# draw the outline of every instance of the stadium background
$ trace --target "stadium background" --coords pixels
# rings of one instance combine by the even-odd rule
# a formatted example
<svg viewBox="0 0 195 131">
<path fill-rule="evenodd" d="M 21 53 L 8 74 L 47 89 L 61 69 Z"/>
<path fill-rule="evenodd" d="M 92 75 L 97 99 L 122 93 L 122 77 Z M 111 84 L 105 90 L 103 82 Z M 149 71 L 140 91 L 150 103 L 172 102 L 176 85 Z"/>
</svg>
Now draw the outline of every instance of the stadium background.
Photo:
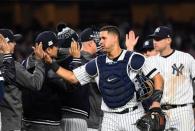
<svg viewBox="0 0 195 131">
<path fill-rule="evenodd" d="M 0 28 L 10 28 L 15 32 L 20 33 L 24 35 L 24 39 L 20 43 L 27 45 L 33 45 L 35 36 L 40 32 L 44 30 L 55 30 L 56 25 L 61 22 L 65 22 L 69 26 L 79 32 L 83 29 L 90 26 L 94 26 L 98 27 L 105 24 L 111 24 L 119 26 L 122 36 L 130 30 L 133 29 L 137 35 L 140 35 L 142 39 L 140 39 L 137 48 L 138 50 L 148 34 L 152 33 L 155 28 L 160 25 L 167 25 L 172 27 L 174 31 L 174 42 L 173 46 L 177 49 L 187 52 L 195 56 L 195 1 L 191 0 L 123 0 L 55 0 L 46 0 L 48 1 L 40 0 L 1 0 L 0 5 Z M 28 55 L 29 50 L 25 50 Z"/>
</svg>

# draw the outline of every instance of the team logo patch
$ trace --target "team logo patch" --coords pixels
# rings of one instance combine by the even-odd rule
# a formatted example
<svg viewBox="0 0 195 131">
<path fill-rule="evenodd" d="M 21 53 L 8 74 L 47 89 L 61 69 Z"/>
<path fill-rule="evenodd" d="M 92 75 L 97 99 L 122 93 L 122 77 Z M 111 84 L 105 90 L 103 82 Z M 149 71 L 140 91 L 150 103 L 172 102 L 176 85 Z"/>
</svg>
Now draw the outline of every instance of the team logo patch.
<svg viewBox="0 0 195 131">
<path fill-rule="evenodd" d="M 182 71 L 184 67 L 183 63 L 182 65 L 181 63 L 179 67 L 176 66 L 178 65 L 174 64 L 172 66 L 173 72 L 172 70 L 172 74 L 176 74 L 174 75 L 178 76 L 183 74 Z"/>
<path fill-rule="evenodd" d="M 155 31 L 156 33 L 160 32 L 160 28 L 158 27 Z"/>
</svg>

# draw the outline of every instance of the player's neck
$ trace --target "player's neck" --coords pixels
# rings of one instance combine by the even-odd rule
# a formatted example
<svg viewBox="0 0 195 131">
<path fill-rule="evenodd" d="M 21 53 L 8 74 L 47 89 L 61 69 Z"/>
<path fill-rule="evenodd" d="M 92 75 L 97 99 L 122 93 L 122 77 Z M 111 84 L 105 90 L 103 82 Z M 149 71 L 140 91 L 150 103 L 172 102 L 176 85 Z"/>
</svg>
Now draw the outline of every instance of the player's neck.
<svg viewBox="0 0 195 131">
<path fill-rule="evenodd" d="M 120 47 L 118 47 L 116 48 L 110 52 L 107 53 L 107 55 L 109 59 L 113 59 L 117 57 L 121 54 L 122 50 Z"/>
<path fill-rule="evenodd" d="M 160 52 L 160 56 L 164 56 L 162 57 L 170 55 L 173 51 L 174 50 L 170 47 L 167 48 Z"/>
</svg>

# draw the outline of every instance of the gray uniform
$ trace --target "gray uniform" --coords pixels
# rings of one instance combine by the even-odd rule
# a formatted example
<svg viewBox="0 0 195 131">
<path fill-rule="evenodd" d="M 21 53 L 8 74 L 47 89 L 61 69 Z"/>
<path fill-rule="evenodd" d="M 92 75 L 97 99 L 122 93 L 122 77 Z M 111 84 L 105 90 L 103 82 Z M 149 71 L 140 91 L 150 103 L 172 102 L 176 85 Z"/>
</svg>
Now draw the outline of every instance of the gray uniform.
<svg viewBox="0 0 195 131">
<path fill-rule="evenodd" d="M 4 98 L 2 102 L 0 104 L 0 109 L 2 116 L 2 131 L 19 130 L 21 129 L 22 110 L 22 106 L 21 93 L 20 85 L 10 84 L 5 84 L 5 89 Z M 34 73 L 32 74 L 25 70 L 23 66 L 20 63 L 16 62 L 15 61 L 16 77 L 16 82 L 20 83 L 22 85 L 26 85 L 23 87 L 26 87 L 32 89 L 37 90 L 41 89 L 44 78 L 44 65 L 41 61 L 37 61 L 36 63 L 36 67 Z M 0 63 L 2 64 L 2 54 L 1 57 Z"/>
</svg>

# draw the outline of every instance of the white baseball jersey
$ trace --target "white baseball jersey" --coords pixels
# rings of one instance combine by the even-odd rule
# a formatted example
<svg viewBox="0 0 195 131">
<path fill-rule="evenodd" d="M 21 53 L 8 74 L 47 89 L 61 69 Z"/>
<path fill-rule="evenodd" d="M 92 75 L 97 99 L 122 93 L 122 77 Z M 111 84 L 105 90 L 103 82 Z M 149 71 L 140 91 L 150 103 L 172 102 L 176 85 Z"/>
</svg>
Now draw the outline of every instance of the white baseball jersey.
<svg viewBox="0 0 195 131">
<path fill-rule="evenodd" d="M 164 85 L 163 96 L 161 100 L 161 104 L 180 105 L 187 104 L 187 106 L 179 107 L 168 110 L 164 110 L 164 111 L 167 115 L 166 129 L 172 128 L 176 128 L 180 131 L 193 131 L 194 129 L 194 120 L 193 111 L 191 103 L 193 103 L 193 91 L 192 82 L 195 78 L 195 61 L 193 57 L 190 54 L 175 50 L 175 51 L 168 56 L 164 57 L 160 56 L 156 56 L 153 62 L 155 63 L 156 62 L 157 67 L 164 79 Z"/>
<path fill-rule="evenodd" d="M 157 67 L 164 79 L 164 85 L 163 96 L 161 100 L 161 103 L 164 104 L 172 104 L 179 105 L 184 104 L 193 103 L 193 93 L 192 80 L 195 79 L 195 61 L 193 57 L 190 54 L 175 50 L 171 55 L 165 57 L 159 56 L 155 56 L 155 58 L 153 62 L 155 63 L 156 62 Z"/>
<path fill-rule="evenodd" d="M 74 70 L 73 71 L 76 77 L 82 86 L 83 85 L 89 83 L 93 78 L 99 87 L 99 76 L 97 64 L 96 62 L 97 74 L 97 75 L 93 77 L 92 77 L 87 73 L 85 68 L 86 66 L 84 65 Z M 133 107 L 138 104 L 136 98 L 135 94 L 134 97 L 134 98 L 130 100 L 127 104 L 121 107 L 112 109 L 107 106 L 104 102 L 103 100 L 102 102 L 101 108 L 103 111 L 110 112 L 119 112 L 127 108 Z M 149 77 L 152 78 L 159 72 L 156 68 L 154 64 L 150 64 L 152 63 L 147 59 L 145 59 L 145 62 L 143 66 L 142 65 L 142 70 L 145 75 L 150 74 Z M 130 64 L 129 65 L 128 74 L 131 80 L 134 80 L 136 75 L 137 75 L 138 71 L 134 71 L 130 69 Z M 119 57 L 118 60 L 123 60 L 126 52 L 126 50 L 123 50 L 123 51 Z M 112 60 L 107 57 L 106 59 L 106 63 L 110 62 L 114 62 Z M 131 57 L 129 59 L 129 64 L 130 62 L 132 57 L 132 54 Z"/>
</svg>

